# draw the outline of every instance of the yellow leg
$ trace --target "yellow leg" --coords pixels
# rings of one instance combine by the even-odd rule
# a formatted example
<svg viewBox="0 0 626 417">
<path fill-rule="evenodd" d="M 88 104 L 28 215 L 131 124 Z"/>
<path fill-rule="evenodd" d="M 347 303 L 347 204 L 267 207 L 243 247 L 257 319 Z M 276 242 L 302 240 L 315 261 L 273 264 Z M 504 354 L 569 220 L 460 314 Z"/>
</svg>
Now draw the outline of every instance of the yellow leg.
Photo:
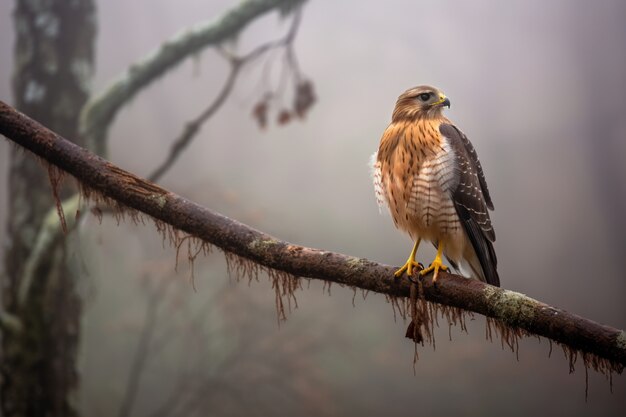
<svg viewBox="0 0 626 417">
<path fill-rule="evenodd" d="M 436 257 L 428 268 L 424 269 L 420 272 L 421 275 L 425 275 L 433 271 L 434 271 L 433 278 L 433 283 L 435 283 L 437 279 L 439 270 L 447 271 L 448 267 L 444 265 L 442 261 L 443 247 L 444 246 L 442 242 L 439 242 Z"/>
<path fill-rule="evenodd" d="M 415 261 L 415 258 L 421 239 L 417 239 L 406 263 L 399 269 L 394 273 L 395 277 L 399 277 L 406 271 L 408 276 L 411 276 L 413 272 L 413 268 L 417 268 L 419 269 L 422 267 L 419 263 Z"/>
</svg>

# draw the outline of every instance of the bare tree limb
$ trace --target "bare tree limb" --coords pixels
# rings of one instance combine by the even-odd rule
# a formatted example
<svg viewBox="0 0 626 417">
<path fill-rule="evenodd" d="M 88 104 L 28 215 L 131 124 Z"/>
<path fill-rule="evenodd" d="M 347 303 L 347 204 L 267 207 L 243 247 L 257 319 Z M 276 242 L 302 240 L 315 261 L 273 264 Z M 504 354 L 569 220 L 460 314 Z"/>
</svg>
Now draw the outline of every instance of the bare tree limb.
<svg viewBox="0 0 626 417">
<path fill-rule="evenodd" d="M 220 17 L 199 25 L 195 28 L 176 35 L 147 56 L 141 61 L 133 65 L 127 72 L 123 74 L 99 95 L 91 99 L 84 108 L 81 115 L 81 133 L 87 138 L 87 147 L 100 155 L 106 155 L 106 137 L 113 120 L 119 109 L 131 99 L 142 89 L 171 69 L 179 64 L 187 57 L 192 56 L 208 46 L 217 45 L 231 38 L 235 37 L 251 22 L 256 18 L 272 10 L 288 10 L 304 2 L 304 0 L 246 0 Z"/>
<path fill-rule="evenodd" d="M 393 267 L 342 254 L 290 244 L 200 206 L 120 168 L 90 152 L 68 141 L 4 103 L 0 101 L 0 134 L 32 152 L 47 162 L 72 175 L 83 185 L 127 207 L 137 210 L 213 245 L 217 246 L 227 253 L 233 254 L 265 267 L 302 277 L 308 277 L 355 287 L 395 297 L 410 297 L 410 281 L 393 279 Z M 603 371 L 620 373 L 626 365 L 626 333 L 622 331 L 561 310 L 516 292 L 490 286 L 481 282 L 446 273 L 441 275 L 435 288 L 429 280 L 423 280 L 424 297 L 429 301 L 481 314 L 497 320 L 507 327 L 546 337 L 582 354 L 587 366 L 588 354 L 609 362 L 598 367 Z"/>
<path fill-rule="evenodd" d="M 239 57 L 225 51 L 221 51 L 229 61 L 230 65 L 230 71 L 226 80 L 217 96 L 203 112 L 196 118 L 188 122 L 185 126 L 183 131 L 176 139 L 170 148 L 170 152 L 166 158 L 147 178 L 151 181 L 156 182 L 170 169 L 184 149 L 190 144 L 194 137 L 199 131 L 202 125 L 216 113 L 226 100 L 231 93 L 238 75 L 243 66 L 255 60 L 267 52 L 275 48 L 286 47 L 290 55 L 294 55 L 292 47 L 301 19 L 301 10 L 297 10 L 293 19 L 292 25 L 286 35 L 281 39 L 263 44 L 254 49 L 243 57 Z"/>
<path fill-rule="evenodd" d="M 211 117 L 221 106 L 231 92 L 240 69 L 240 64 L 232 64 L 228 77 L 221 90 L 212 103 L 195 119 L 186 123 L 182 132 L 176 139 L 171 146 L 170 151 L 166 158 L 147 178 L 151 181 L 157 181 L 171 168 L 182 152 L 191 142 L 194 137 L 199 131 L 203 123 Z"/>
<path fill-rule="evenodd" d="M 50 251 L 54 248 L 54 244 L 62 235 L 63 229 L 62 222 L 59 222 L 57 207 L 53 207 L 46 215 L 39 229 L 35 243 L 24 266 L 21 278 L 19 282 L 18 297 L 18 303 L 21 308 L 26 305 L 37 269 L 43 260 L 48 256 Z M 66 213 L 75 213 L 79 210 L 80 197 L 78 193 L 64 200 L 61 204 L 61 210 Z M 76 223 L 77 216 L 70 216 L 67 222 L 65 231 L 73 229 Z"/>
</svg>

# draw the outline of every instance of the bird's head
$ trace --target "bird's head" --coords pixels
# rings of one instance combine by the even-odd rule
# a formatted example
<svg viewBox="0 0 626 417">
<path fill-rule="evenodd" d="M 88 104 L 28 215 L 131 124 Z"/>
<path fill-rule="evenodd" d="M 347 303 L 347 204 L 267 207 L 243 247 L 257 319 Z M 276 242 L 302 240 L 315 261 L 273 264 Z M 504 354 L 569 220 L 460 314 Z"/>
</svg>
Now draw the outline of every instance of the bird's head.
<svg viewBox="0 0 626 417">
<path fill-rule="evenodd" d="M 401 94 L 398 99 L 393 114 L 393 120 L 396 121 L 403 119 L 415 119 L 422 118 L 429 119 L 442 117 L 442 111 L 444 106 L 450 107 L 450 101 L 441 91 L 434 87 L 430 86 L 419 86 L 410 89 Z"/>
</svg>

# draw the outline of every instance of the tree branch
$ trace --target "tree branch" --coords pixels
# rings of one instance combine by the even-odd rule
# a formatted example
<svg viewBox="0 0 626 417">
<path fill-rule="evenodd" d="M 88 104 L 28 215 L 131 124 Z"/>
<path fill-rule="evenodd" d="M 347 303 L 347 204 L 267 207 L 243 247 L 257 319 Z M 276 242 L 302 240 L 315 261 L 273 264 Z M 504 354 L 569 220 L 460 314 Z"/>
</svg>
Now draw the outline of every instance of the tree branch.
<svg viewBox="0 0 626 417">
<path fill-rule="evenodd" d="M 75 213 L 79 210 L 80 198 L 80 194 L 75 194 L 62 202 L 60 209 L 56 207 L 48 211 L 39 229 L 35 243 L 25 263 L 19 284 L 18 295 L 18 305 L 23 308 L 27 303 L 36 272 L 42 261 L 48 257 L 55 244 L 63 234 L 63 231 L 72 230 L 75 225 L 77 220 L 77 216 L 69 216 L 65 229 L 63 228 L 58 216 L 59 210 L 66 213 Z"/>
<path fill-rule="evenodd" d="M 217 246 L 227 253 L 242 257 L 262 266 L 297 276 L 318 279 L 350 286 L 395 297 L 411 297 L 411 283 L 407 280 L 393 280 L 394 267 L 342 254 L 290 244 L 200 206 L 120 168 L 63 138 L 4 103 L 0 101 L 0 133 L 55 166 L 77 178 L 82 185 L 116 201 L 121 205 L 135 209 L 175 228 Z M 573 350 L 582 352 L 585 365 L 591 364 L 602 371 L 620 373 L 626 365 L 626 336 L 625 332 L 555 308 L 519 293 L 487 285 L 481 282 L 441 272 L 435 288 L 430 280 L 422 281 L 425 300 L 481 314 L 497 320 L 505 326 L 551 339 Z M 609 362 L 598 364 L 602 359 Z"/>
<path fill-rule="evenodd" d="M 247 64 L 255 60 L 270 50 L 282 47 L 287 48 L 293 56 L 292 46 L 301 20 L 301 9 L 297 9 L 291 27 L 285 36 L 278 40 L 260 45 L 247 54 L 241 57 L 222 51 L 226 58 L 230 64 L 230 70 L 227 78 L 220 91 L 215 98 L 205 110 L 198 116 L 194 119 L 188 122 L 181 133 L 171 145 L 170 152 L 162 163 L 148 176 L 148 180 L 155 182 L 159 180 L 173 165 L 182 152 L 191 142 L 195 135 L 199 132 L 202 125 L 216 113 L 226 100 L 231 93 L 238 75 L 243 67 Z"/>
<path fill-rule="evenodd" d="M 151 181 L 158 181 L 173 165 L 181 153 L 190 143 L 194 137 L 200 130 L 202 124 L 212 116 L 221 106 L 231 92 L 240 69 L 240 64 L 232 64 L 228 77 L 221 90 L 214 100 L 198 117 L 193 120 L 186 123 L 182 132 L 171 145 L 170 151 L 165 160 L 147 177 Z"/>
<path fill-rule="evenodd" d="M 221 17 L 199 25 L 197 28 L 180 33 L 164 43 L 157 49 L 131 67 L 99 95 L 89 101 L 84 108 L 81 115 L 81 134 L 85 135 L 88 148 L 101 155 L 106 155 L 105 139 L 112 121 L 121 107 L 131 99 L 143 88 L 163 75 L 164 73 L 182 62 L 184 58 L 191 56 L 210 45 L 217 45 L 224 41 L 235 37 L 255 18 L 275 9 L 282 10 L 289 10 L 304 2 L 304 0 L 248 0 L 230 10 Z"/>
</svg>

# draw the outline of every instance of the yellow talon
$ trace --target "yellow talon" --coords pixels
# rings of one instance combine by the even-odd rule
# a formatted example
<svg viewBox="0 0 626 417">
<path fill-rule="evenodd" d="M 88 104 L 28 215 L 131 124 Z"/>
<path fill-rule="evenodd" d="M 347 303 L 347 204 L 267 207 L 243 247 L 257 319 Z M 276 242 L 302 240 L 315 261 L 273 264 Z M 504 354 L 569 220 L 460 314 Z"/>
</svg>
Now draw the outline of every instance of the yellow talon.
<svg viewBox="0 0 626 417">
<path fill-rule="evenodd" d="M 444 265 L 442 261 L 443 245 L 442 243 L 439 243 L 437 253 L 435 258 L 431 264 L 428 268 L 422 270 L 420 273 L 423 276 L 433 271 L 434 271 L 433 278 L 433 283 L 437 282 L 438 274 L 439 270 L 447 271 L 448 267 Z"/>
<path fill-rule="evenodd" d="M 399 269 L 394 273 L 395 277 L 399 277 L 406 271 L 408 276 L 412 276 L 414 268 L 419 269 L 423 266 L 414 260 L 407 260 L 407 262 Z"/>
<path fill-rule="evenodd" d="M 394 273 L 395 277 L 399 277 L 406 271 L 408 276 L 412 276 L 414 268 L 421 269 L 422 265 L 415 261 L 416 253 L 421 239 L 418 239 L 415 244 L 407 261 L 403 266 Z"/>
</svg>

